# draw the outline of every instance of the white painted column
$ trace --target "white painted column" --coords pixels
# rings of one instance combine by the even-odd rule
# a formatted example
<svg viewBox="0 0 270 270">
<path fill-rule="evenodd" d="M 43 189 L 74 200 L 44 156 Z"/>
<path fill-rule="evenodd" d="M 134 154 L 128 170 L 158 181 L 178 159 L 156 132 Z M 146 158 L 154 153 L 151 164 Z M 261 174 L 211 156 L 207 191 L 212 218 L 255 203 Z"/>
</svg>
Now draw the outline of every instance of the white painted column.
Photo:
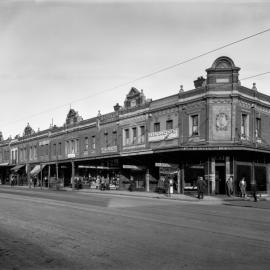
<svg viewBox="0 0 270 270">
<path fill-rule="evenodd" d="M 228 156 L 226 156 L 225 161 L 225 165 L 226 177 L 225 181 L 231 176 L 232 176 L 230 169 L 230 157 Z"/>
<path fill-rule="evenodd" d="M 215 159 L 213 156 L 211 159 L 210 170 L 210 174 L 211 188 L 210 192 L 211 194 L 215 195 Z"/>
<path fill-rule="evenodd" d="M 150 184 L 149 186 L 150 182 L 150 171 L 148 168 L 146 171 L 146 182 L 145 189 L 146 187 L 146 192 L 149 192 L 150 190 Z"/>
</svg>

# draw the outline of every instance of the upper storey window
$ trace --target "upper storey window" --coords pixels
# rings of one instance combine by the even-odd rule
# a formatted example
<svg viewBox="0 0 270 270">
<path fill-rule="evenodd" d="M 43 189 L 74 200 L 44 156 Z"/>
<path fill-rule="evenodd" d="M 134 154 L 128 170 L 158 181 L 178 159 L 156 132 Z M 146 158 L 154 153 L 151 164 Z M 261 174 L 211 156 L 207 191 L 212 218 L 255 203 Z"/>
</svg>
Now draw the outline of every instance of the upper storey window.
<svg viewBox="0 0 270 270">
<path fill-rule="evenodd" d="M 173 128 L 173 120 L 167 120 L 166 123 L 166 130 L 174 129 Z"/>
<path fill-rule="evenodd" d="M 255 134 L 256 138 L 261 138 L 261 119 L 260 118 L 256 118 L 256 127 Z"/>
<path fill-rule="evenodd" d="M 190 118 L 191 130 L 190 129 L 191 136 L 195 136 L 199 135 L 199 117 L 196 113 L 196 115 L 192 115 Z"/>
<path fill-rule="evenodd" d="M 248 118 L 248 114 L 242 114 L 241 117 L 241 138 L 247 138 L 248 136 L 249 131 Z"/>
<path fill-rule="evenodd" d="M 159 132 L 160 130 L 160 124 L 161 123 L 157 122 L 155 123 L 154 124 L 154 132 Z"/>
</svg>

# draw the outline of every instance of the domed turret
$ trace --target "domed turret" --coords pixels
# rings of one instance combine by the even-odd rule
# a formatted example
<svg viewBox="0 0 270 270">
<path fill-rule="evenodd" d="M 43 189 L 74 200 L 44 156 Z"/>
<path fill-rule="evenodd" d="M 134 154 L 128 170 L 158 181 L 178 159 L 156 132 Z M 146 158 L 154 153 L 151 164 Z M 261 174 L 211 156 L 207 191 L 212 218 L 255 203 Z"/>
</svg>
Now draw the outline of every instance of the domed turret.
<svg viewBox="0 0 270 270">
<path fill-rule="evenodd" d="M 211 67 L 206 70 L 207 74 L 207 84 L 209 88 L 215 87 L 215 90 L 226 90 L 226 88 L 224 85 L 231 85 L 238 84 L 239 82 L 239 72 L 240 68 L 235 66 L 233 60 L 228 57 L 224 56 L 217 58 L 214 62 Z M 217 87 L 221 85 L 225 87 Z"/>
</svg>

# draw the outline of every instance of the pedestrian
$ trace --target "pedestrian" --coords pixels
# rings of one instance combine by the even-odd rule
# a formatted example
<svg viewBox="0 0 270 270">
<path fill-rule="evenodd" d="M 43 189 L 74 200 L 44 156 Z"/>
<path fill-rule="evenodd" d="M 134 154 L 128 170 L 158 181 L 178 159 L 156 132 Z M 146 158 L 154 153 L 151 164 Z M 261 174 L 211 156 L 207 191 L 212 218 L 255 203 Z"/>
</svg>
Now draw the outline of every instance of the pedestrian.
<svg viewBox="0 0 270 270">
<path fill-rule="evenodd" d="M 203 178 L 204 177 L 198 177 L 197 184 L 198 199 L 203 199 L 204 195 L 204 191 L 205 189 L 207 184 L 206 183 Z"/>
<path fill-rule="evenodd" d="M 227 179 L 226 184 L 226 191 L 228 196 L 230 197 L 233 193 L 233 181 L 231 176 Z"/>
<path fill-rule="evenodd" d="M 254 202 L 257 202 L 257 189 L 256 184 L 254 181 L 251 185 L 252 187 L 252 195 L 254 199 Z"/>
<path fill-rule="evenodd" d="M 164 181 L 164 185 L 165 193 L 167 193 L 168 197 L 169 195 L 170 189 L 169 191 L 170 187 L 169 180 L 167 176 Z"/>
<path fill-rule="evenodd" d="M 240 191 L 240 197 L 246 197 L 246 184 L 245 177 L 243 177 L 239 183 Z"/>
</svg>

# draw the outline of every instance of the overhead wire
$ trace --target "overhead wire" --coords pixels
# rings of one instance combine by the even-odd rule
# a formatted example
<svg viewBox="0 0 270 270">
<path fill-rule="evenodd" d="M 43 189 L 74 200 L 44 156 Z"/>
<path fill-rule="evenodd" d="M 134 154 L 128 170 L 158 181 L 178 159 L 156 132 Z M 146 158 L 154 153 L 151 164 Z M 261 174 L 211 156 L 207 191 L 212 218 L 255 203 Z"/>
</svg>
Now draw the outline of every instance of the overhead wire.
<svg viewBox="0 0 270 270">
<path fill-rule="evenodd" d="M 245 37 L 229 43 L 193 57 L 187 59 L 177 63 L 160 69 L 142 76 L 140 76 L 136 78 L 126 82 L 107 89 L 102 90 L 93 94 L 89 95 L 76 99 L 70 101 L 70 102 L 54 107 L 48 108 L 48 109 L 16 120 L 8 123 L 7 124 L 3 123 L 3 124 L 7 125 L 11 125 L 22 121 L 28 119 L 33 118 L 38 116 L 67 106 L 93 97 L 102 94 L 106 92 L 112 91 L 119 88 L 126 86 L 130 84 L 147 78 L 174 68 L 185 64 L 217 51 L 221 50 L 227 47 L 231 46 L 249 39 L 263 34 L 270 31 L 270 28 L 267 28 L 267 29 Z M 264 73 L 256 74 L 256 75 L 241 79 L 241 80 L 245 80 L 248 79 L 265 75 L 269 73 L 270 73 L 269 71 Z"/>
</svg>

